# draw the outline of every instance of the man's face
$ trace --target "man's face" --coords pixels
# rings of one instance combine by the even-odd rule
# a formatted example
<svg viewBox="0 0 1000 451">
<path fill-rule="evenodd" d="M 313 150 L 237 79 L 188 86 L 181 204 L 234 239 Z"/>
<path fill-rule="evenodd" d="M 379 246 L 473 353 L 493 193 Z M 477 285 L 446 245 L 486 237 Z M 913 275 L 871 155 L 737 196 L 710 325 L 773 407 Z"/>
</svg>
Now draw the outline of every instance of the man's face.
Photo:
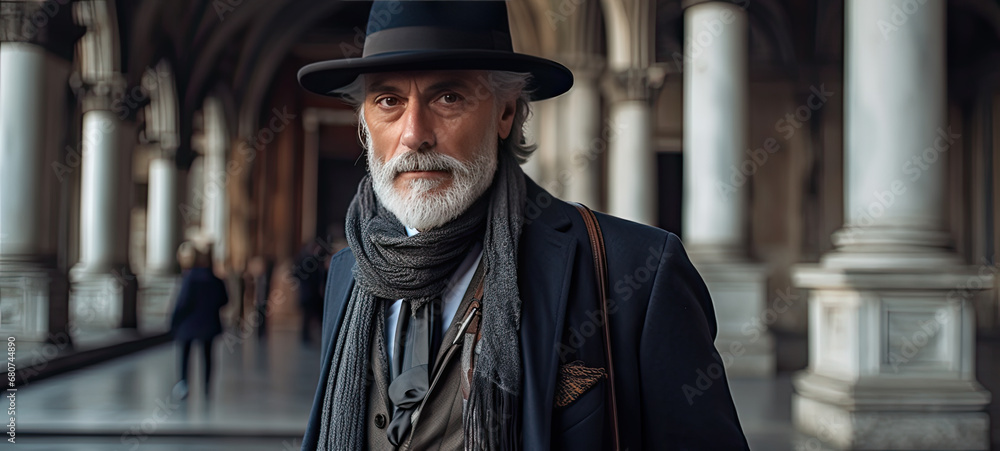
<svg viewBox="0 0 1000 451">
<path fill-rule="evenodd" d="M 366 75 L 366 93 L 362 113 L 370 137 L 368 153 L 375 192 L 381 202 L 405 224 L 418 230 L 436 227 L 456 217 L 471 205 L 491 184 L 497 161 L 497 138 L 507 138 L 511 129 L 515 107 L 515 99 L 498 102 L 491 91 L 486 71 L 435 71 L 431 72 L 407 72 Z"/>
</svg>

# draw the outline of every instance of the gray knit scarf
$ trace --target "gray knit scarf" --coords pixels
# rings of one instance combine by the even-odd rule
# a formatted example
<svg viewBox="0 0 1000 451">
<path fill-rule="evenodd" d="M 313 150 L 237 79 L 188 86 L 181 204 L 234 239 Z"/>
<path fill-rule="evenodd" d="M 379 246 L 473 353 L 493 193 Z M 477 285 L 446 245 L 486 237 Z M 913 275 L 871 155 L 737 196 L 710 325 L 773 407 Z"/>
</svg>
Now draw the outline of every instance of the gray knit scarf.
<svg viewBox="0 0 1000 451">
<path fill-rule="evenodd" d="M 366 445 L 367 375 L 369 371 L 371 334 L 376 333 L 376 345 L 384 359 L 386 344 L 384 332 L 385 308 L 378 308 L 386 300 L 409 299 L 414 310 L 442 294 L 449 279 L 475 242 L 482 238 L 485 270 L 481 347 L 474 370 L 470 397 L 463 418 L 465 449 L 514 450 L 520 447 L 520 400 L 521 368 L 519 333 L 521 305 L 517 280 L 518 243 L 522 229 L 526 191 L 523 173 L 511 154 L 500 150 L 497 171 L 491 189 L 463 214 L 445 225 L 408 237 L 402 224 L 376 200 L 369 177 L 364 177 L 349 208 L 346 223 L 347 240 L 357 261 L 353 273 L 356 280 L 336 342 L 325 393 L 318 450 L 362 450 Z"/>
</svg>

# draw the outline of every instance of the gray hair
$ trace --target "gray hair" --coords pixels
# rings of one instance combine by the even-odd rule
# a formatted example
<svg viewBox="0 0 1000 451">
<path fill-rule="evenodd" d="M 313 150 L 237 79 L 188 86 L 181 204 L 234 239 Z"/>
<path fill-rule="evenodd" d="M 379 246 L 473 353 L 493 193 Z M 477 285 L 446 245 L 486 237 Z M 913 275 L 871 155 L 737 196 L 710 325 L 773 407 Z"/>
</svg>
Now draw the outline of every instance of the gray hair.
<svg viewBox="0 0 1000 451">
<path fill-rule="evenodd" d="M 501 140 L 499 144 L 499 150 L 511 152 L 519 164 L 523 164 L 537 148 L 537 144 L 528 144 L 525 135 L 525 124 L 531 113 L 530 101 L 531 91 L 527 88 L 532 74 L 506 71 L 488 71 L 484 80 L 498 105 L 504 99 L 516 97 L 515 113 L 513 119 L 511 131 L 507 139 Z M 364 75 L 360 75 L 351 83 L 333 92 L 354 108 L 359 118 L 359 137 L 367 151 L 370 147 L 371 137 L 367 135 L 367 127 L 364 117 L 364 110 L 365 88 Z"/>
</svg>

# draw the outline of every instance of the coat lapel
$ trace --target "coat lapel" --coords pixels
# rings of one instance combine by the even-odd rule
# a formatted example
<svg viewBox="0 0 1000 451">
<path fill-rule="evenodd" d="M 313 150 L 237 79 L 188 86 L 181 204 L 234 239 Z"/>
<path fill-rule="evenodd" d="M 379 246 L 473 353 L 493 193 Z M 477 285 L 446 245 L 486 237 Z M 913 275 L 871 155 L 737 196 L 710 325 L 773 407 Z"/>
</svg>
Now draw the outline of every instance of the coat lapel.
<svg viewBox="0 0 1000 451">
<path fill-rule="evenodd" d="M 323 417 L 324 394 L 328 383 L 332 366 L 332 356 L 337 336 L 342 325 L 353 284 L 352 268 L 355 262 L 353 255 L 347 248 L 331 260 L 324 302 L 325 308 L 321 355 L 321 370 L 310 418 L 303 440 L 303 449 L 314 449 L 317 445 L 321 426 L 320 422 Z"/>
<path fill-rule="evenodd" d="M 331 264 L 330 275 L 327 286 L 333 288 L 327 290 L 325 304 L 327 310 L 325 314 L 325 324 L 333 327 L 324 327 L 322 356 L 324 368 L 323 375 L 328 374 L 337 337 L 341 328 L 354 284 L 353 271 L 355 260 L 353 253 L 350 249 L 346 249 L 335 265 Z"/>
<path fill-rule="evenodd" d="M 565 206 L 527 178 L 528 186 L 528 204 L 526 211 L 529 218 L 524 227 L 519 248 L 519 283 L 522 300 L 520 333 L 523 368 L 522 421 L 523 449 L 546 449 L 550 448 L 553 403 L 561 337 L 576 248 L 575 238 L 566 232 L 571 223 L 565 214 Z"/>
</svg>

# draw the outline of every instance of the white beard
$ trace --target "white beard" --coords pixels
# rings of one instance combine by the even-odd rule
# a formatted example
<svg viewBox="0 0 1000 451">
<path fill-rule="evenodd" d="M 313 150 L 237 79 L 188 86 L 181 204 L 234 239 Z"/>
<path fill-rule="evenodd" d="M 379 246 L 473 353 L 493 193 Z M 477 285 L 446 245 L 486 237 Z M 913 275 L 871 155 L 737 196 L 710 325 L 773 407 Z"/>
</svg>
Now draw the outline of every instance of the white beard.
<svg viewBox="0 0 1000 451">
<path fill-rule="evenodd" d="M 486 132 L 474 155 L 474 160 L 464 163 L 453 157 L 432 151 L 426 152 L 408 151 L 386 162 L 374 157 L 373 143 L 362 119 L 366 139 L 368 160 L 374 191 L 378 200 L 406 226 L 422 231 L 443 225 L 461 215 L 491 186 L 498 162 L 498 148 L 496 126 Z M 415 170 L 447 170 L 451 175 L 451 185 L 443 191 L 432 193 L 442 184 L 441 180 L 421 178 L 407 180 L 405 188 L 397 190 L 394 184 L 395 179 L 401 172 Z"/>
</svg>

